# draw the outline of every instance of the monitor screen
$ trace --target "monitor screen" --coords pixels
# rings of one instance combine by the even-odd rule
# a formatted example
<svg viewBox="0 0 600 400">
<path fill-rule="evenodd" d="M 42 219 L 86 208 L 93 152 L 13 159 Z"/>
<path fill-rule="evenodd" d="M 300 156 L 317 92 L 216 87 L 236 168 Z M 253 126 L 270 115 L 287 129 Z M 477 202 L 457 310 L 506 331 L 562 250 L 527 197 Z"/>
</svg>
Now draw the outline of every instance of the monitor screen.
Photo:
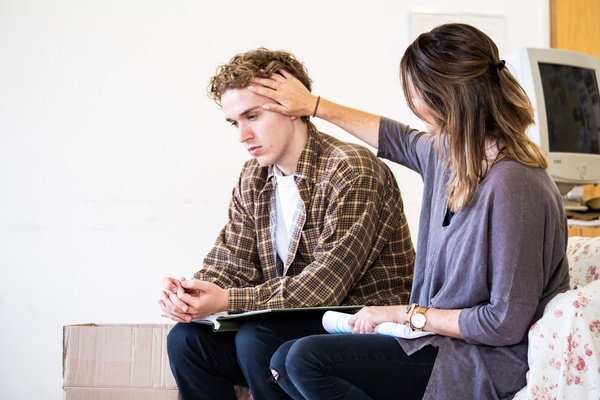
<svg viewBox="0 0 600 400">
<path fill-rule="evenodd" d="M 573 66 L 538 62 L 545 104 L 548 133 L 548 144 L 550 152 L 600 154 L 599 140 L 600 136 L 600 95 L 595 70 Z"/>
</svg>

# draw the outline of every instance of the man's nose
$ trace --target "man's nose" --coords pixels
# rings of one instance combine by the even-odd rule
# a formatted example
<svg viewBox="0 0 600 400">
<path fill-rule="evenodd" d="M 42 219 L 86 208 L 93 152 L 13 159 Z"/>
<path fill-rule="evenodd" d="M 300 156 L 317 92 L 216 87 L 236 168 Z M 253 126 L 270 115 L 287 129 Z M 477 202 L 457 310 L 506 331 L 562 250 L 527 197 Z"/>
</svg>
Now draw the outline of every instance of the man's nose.
<svg viewBox="0 0 600 400">
<path fill-rule="evenodd" d="M 239 124 L 238 129 L 239 140 L 242 144 L 243 143 L 250 139 L 253 135 L 252 129 L 248 126 L 245 124 Z"/>
</svg>

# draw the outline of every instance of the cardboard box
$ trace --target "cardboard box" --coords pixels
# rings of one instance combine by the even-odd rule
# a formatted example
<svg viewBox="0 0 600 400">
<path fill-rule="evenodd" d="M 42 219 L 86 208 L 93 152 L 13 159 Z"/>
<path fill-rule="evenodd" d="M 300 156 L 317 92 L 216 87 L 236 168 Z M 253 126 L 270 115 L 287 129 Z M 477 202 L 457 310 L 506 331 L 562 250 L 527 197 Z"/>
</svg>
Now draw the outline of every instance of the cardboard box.
<svg viewBox="0 0 600 400">
<path fill-rule="evenodd" d="M 63 386 L 65 400 L 101 400 L 105 399 L 116 400 L 175 400 L 180 398 L 177 387 L 169 366 L 166 348 L 166 337 L 173 324 L 85 324 L 83 325 L 68 325 L 63 328 Z"/>
<path fill-rule="evenodd" d="M 100 388 L 65 388 L 64 399 L 71 400 L 178 400 L 180 399 L 178 390 L 137 389 L 122 389 Z"/>
</svg>

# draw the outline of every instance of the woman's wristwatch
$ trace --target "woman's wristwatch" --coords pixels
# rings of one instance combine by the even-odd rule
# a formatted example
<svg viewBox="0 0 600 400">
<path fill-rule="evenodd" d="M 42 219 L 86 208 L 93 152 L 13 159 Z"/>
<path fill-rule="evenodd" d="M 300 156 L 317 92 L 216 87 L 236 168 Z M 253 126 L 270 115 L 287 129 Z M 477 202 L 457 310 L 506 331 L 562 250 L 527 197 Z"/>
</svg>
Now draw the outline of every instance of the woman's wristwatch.
<svg viewBox="0 0 600 400">
<path fill-rule="evenodd" d="M 430 309 L 427 307 L 419 307 L 418 303 L 414 303 L 407 306 L 407 318 L 404 324 L 409 325 L 413 330 L 417 330 L 422 331 L 425 326 L 427 321 L 425 313 Z"/>
</svg>

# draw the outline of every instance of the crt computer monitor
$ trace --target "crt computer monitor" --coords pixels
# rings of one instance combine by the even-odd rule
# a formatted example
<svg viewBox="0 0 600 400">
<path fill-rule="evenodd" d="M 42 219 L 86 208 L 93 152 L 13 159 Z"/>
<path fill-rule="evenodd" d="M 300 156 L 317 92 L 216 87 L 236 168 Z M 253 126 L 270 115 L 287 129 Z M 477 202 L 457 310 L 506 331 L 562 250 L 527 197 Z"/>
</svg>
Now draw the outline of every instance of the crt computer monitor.
<svg viewBox="0 0 600 400">
<path fill-rule="evenodd" d="M 527 133 L 532 140 L 547 152 L 549 167 L 549 172 L 563 195 L 570 191 L 574 186 L 600 182 L 600 93 L 599 89 L 600 75 L 600 64 L 597 58 L 589 55 L 557 49 L 521 48 L 505 55 L 506 65 L 521 85 L 531 100 L 535 113 L 535 125 L 530 126 Z"/>
</svg>

